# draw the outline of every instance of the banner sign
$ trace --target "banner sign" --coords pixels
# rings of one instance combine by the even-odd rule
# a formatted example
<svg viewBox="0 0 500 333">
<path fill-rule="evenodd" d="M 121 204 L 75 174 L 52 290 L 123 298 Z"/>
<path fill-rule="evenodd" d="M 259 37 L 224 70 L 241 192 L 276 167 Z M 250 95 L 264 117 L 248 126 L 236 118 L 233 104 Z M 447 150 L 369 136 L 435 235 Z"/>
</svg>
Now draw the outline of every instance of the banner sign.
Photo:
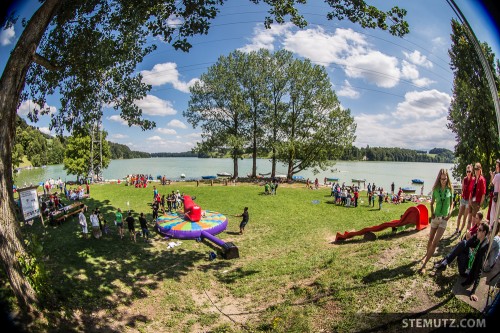
<svg viewBox="0 0 500 333">
<path fill-rule="evenodd" d="M 39 216 L 40 212 L 39 203 L 37 193 L 37 187 L 30 187 L 32 188 L 18 189 L 19 193 L 24 220 L 27 221 L 35 218 Z"/>
</svg>

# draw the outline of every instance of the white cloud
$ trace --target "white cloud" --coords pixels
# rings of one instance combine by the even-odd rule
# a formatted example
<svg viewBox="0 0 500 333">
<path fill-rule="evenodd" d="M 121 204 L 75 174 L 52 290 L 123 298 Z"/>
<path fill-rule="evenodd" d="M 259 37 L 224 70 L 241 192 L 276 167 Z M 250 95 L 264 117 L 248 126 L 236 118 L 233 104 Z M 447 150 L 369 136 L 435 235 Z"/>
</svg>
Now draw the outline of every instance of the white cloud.
<svg viewBox="0 0 500 333">
<path fill-rule="evenodd" d="M 403 53 L 405 56 L 407 60 L 416 65 L 418 65 L 427 68 L 433 68 L 433 63 L 428 60 L 426 56 L 421 54 L 419 51 L 416 50 L 411 53 L 410 53 L 403 51 Z"/>
<path fill-rule="evenodd" d="M 200 79 L 194 78 L 187 82 L 180 81 L 176 63 L 168 62 L 169 63 L 156 64 L 151 71 L 146 70 L 140 71 L 143 76 L 143 82 L 150 84 L 153 86 L 157 86 L 169 83 L 176 89 L 182 92 L 189 93 L 189 88 L 195 84 Z"/>
<path fill-rule="evenodd" d="M 280 24 L 272 24 L 270 29 L 266 29 L 262 23 L 259 23 L 254 29 L 253 36 L 251 39 L 251 43 L 246 45 L 239 49 L 240 51 L 248 53 L 254 51 L 256 51 L 263 48 L 274 52 L 274 44 L 276 37 L 286 35 L 293 26 L 294 25 L 290 23 Z"/>
<path fill-rule="evenodd" d="M 393 114 L 393 116 L 399 119 L 413 119 L 446 117 L 451 100 L 451 96 L 445 93 L 433 89 L 433 90 L 407 92 L 405 95 L 405 101 L 398 104 L 396 110 Z"/>
<path fill-rule="evenodd" d="M 6 29 L 4 29 L 2 28 L 0 32 L 0 45 L 4 46 L 9 45 L 12 43 L 15 36 L 15 31 L 13 26 L 10 27 Z"/>
<path fill-rule="evenodd" d="M 167 25 L 170 27 L 177 27 L 183 24 L 184 23 L 184 19 L 180 17 L 172 15 L 167 19 Z"/>
<path fill-rule="evenodd" d="M 139 108 L 141 108 L 144 114 L 154 116 L 158 116 L 175 115 L 177 112 L 173 107 L 171 102 L 159 98 L 153 95 L 147 95 L 146 97 L 140 100 L 136 100 L 135 103 Z"/>
<path fill-rule="evenodd" d="M 288 34 L 283 44 L 286 49 L 295 53 L 303 57 L 309 58 L 313 62 L 322 65 L 327 66 L 331 64 L 346 64 L 346 57 L 353 55 L 367 53 L 366 47 L 367 43 L 364 36 L 350 29 L 336 29 L 334 34 L 329 33 L 320 27 L 310 29 L 300 30 L 292 34 Z"/>
<path fill-rule="evenodd" d="M 178 128 L 185 129 L 188 127 L 181 121 L 176 119 L 172 119 L 167 125 L 169 127 L 173 127 Z"/>
<path fill-rule="evenodd" d="M 176 135 L 177 133 L 174 129 L 162 128 L 157 128 L 156 131 L 163 134 L 170 135 Z"/>
<path fill-rule="evenodd" d="M 47 127 L 38 127 L 39 131 L 45 134 L 51 135 L 51 130 Z"/>
<path fill-rule="evenodd" d="M 110 138 L 115 139 L 124 139 L 129 137 L 127 135 L 119 134 L 114 134 L 110 136 Z"/>
<path fill-rule="evenodd" d="M 201 137 L 202 133 L 200 132 L 194 132 L 196 133 L 192 133 L 185 135 L 186 138 L 197 139 L 197 141 L 201 141 Z"/>
<path fill-rule="evenodd" d="M 397 58 L 384 54 L 378 51 L 371 51 L 365 54 L 353 55 L 346 58 L 347 67 L 345 65 L 345 72 L 348 77 L 357 78 L 362 78 L 366 81 L 379 87 L 392 88 L 398 84 L 400 77 L 400 71 L 398 67 L 398 62 Z"/>
<path fill-rule="evenodd" d="M 357 125 L 355 145 L 359 147 L 371 146 L 392 147 L 398 147 L 412 149 L 428 149 L 434 147 L 444 147 L 452 150 L 456 142 L 452 133 L 445 126 L 447 122 L 446 116 L 440 117 L 430 120 L 415 121 L 414 119 L 393 121 L 388 116 L 372 115 L 363 114 L 355 117 Z"/>
<path fill-rule="evenodd" d="M 31 100 L 27 100 L 22 102 L 17 111 L 18 115 L 24 117 L 28 115 L 30 111 L 31 111 L 36 108 L 36 109 L 40 110 L 41 109 L 39 105 L 35 103 Z M 58 109 L 54 106 L 49 106 L 48 104 L 44 104 L 44 109 L 49 109 L 49 114 L 54 114 L 57 110 Z"/>
<path fill-rule="evenodd" d="M 435 82 L 435 81 L 432 80 L 427 78 L 421 78 L 418 70 L 416 66 L 417 65 L 412 64 L 405 60 L 402 61 L 402 65 L 401 72 L 402 78 L 410 80 L 413 84 L 419 87 L 425 87 Z"/>
<path fill-rule="evenodd" d="M 107 119 L 112 121 L 117 122 L 123 125 L 128 126 L 128 122 L 124 120 L 119 116 L 121 115 L 113 115 L 107 118 Z"/>
<path fill-rule="evenodd" d="M 162 138 L 158 136 L 153 136 L 146 139 L 148 141 L 162 141 Z"/>
<path fill-rule="evenodd" d="M 336 92 L 338 96 L 344 97 L 348 97 L 354 99 L 355 99 L 359 98 L 360 94 L 360 93 L 353 88 L 348 81 L 349 80 L 345 80 L 343 86 L 341 86 L 341 89 Z"/>
</svg>

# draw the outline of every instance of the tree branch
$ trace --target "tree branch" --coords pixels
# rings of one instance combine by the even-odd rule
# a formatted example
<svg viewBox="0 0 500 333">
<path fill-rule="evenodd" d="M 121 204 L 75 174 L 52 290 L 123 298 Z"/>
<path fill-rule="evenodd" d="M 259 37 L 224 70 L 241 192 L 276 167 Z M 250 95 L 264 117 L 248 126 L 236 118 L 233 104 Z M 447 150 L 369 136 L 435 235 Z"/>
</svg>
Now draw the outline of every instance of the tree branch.
<svg viewBox="0 0 500 333">
<path fill-rule="evenodd" d="M 59 71 L 63 68 L 62 67 L 55 65 L 49 61 L 49 60 L 42 56 L 37 53 L 35 53 L 33 57 L 33 61 L 37 64 L 51 71 Z"/>
</svg>

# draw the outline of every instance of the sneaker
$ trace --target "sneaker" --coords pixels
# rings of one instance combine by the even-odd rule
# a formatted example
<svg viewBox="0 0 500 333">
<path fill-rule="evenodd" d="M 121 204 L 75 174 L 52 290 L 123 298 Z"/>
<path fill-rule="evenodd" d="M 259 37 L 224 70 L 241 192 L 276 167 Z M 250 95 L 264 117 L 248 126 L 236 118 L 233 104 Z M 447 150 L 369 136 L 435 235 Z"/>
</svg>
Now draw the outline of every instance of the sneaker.
<svg viewBox="0 0 500 333">
<path fill-rule="evenodd" d="M 443 263 L 441 263 L 436 267 L 435 268 L 440 271 L 444 271 L 446 269 L 447 265 Z"/>
</svg>

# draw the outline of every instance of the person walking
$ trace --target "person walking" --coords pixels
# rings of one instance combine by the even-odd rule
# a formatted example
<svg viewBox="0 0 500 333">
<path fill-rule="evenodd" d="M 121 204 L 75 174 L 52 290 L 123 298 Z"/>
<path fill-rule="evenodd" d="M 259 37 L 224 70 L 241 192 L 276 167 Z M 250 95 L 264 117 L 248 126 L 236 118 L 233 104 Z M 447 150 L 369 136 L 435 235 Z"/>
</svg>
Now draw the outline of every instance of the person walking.
<svg viewBox="0 0 500 333">
<path fill-rule="evenodd" d="M 136 241 L 136 236 L 134 223 L 135 221 L 132 215 L 131 211 L 129 211 L 128 216 L 126 219 L 127 225 L 128 223 L 128 227 L 130 238 L 131 241 L 132 239 L 135 243 Z"/>
<path fill-rule="evenodd" d="M 88 231 L 86 218 L 83 212 L 84 211 L 80 211 L 79 216 L 79 223 L 82 229 L 82 234 L 84 239 L 87 239 L 88 235 Z"/>
<path fill-rule="evenodd" d="M 243 213 L 239 215 L 235 215 L 235 217 L 242 217 L 242 220 L 240 224 L 240 234 L 243 234 L 245 227 L 247 224 L 249 220 L 248 207 L 245 207 Z"/>
<path fill-rule="evenodd" d="M 457 218 L 457 226 L 455 232 L 457 235 L 461 234 L 463 230 L 467 223 L 467 219 L 469 214 L 469 199 L 475 179 L 474 179 L 472 174 L 474 169 L 470 163 L 466 168 L 466 175 L 462 181 L 462 189 L 459 210 Z M 460 222 L 463 217 L 463 224 Z"/>
<path fill-rule="evenodd" d="M 117 211 L 115 214 L 115 223 L 118 229 L 118 233 L 121 239 L 123 239 L 123 217 L 122 212 L 120 208 L 119 207 Z"/>
<path fill-rule="evenodd" d="M 428 241 L 426 254 L 422 261 L 422 266 L 419 270 L 420 273 L 425 273 L 425 267 L 427 263 L 433 255 L 436 249 L 438 244 L 444 233 L 453 208 L 453 190 L 450 178 L 449 177 L 447 169 L 441 169 L 439 172 L 432 189 L 432 197 L 430 205 L 431 211 L 431 228 Z"/>
<path fill-rule="evenodd" d="M 500 159 L 496 159 L 495 171 L 490 171 L 491 182 L 493 186 L 493 194 L 490 212 L 490 214 L 488 217 L 490 229 L 494 232 L 493 228 L 495 224 L 495 220 L 497 215 L 497 212 L 496 208 L 498 199 L 498 194 L 500 190 Z"/>
<path fill-rule="evenodd" d="M 149 240 L 149 231 L 147 225 L 147 221 L 142 212 L 140 214 L 139 221 L 142 233 L 143 238 L 147 241 Z"/>
</svg>

